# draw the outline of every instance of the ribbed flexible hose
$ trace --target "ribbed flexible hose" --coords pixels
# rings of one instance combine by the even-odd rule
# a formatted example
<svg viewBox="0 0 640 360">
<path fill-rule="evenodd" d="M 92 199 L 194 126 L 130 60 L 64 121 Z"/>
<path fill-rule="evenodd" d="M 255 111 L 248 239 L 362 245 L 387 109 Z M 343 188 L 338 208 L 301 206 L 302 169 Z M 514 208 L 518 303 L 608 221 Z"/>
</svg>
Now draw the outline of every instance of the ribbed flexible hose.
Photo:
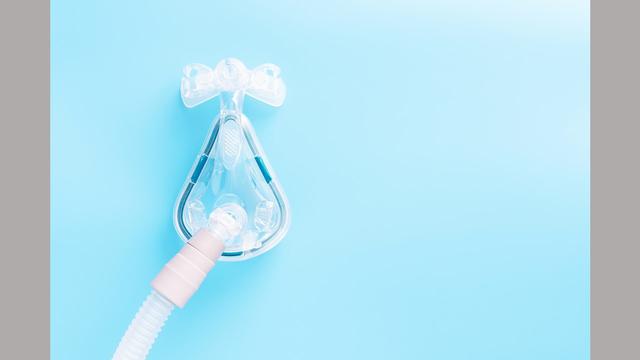
<svg viewBox="0 0 640 360">
<path fill-rule="evenodd" d="M 119 344 L 112 360 L 141 360 L 145 359 L 155 340 L 169 316 L 174 308 L 173 304 L 160 294 L 153 290 L 147 298 L 132 321 Z"/>
<path fill-rule="evenodd" d="M 175 306 L 182 308 L 196 291 L 223 251 L 225 241 L 238 235 L 247 222 L 247 215 L 245 209 L 234 203 L 227 203 L 218 207 L 210 214 L 208 228 L 199 230 L 164 267 L 151 283 L 153 290 L 142 305 L 119 344 L 112 360 L 144 360 L 150 350 L 158 335 Z"/>
</svg>

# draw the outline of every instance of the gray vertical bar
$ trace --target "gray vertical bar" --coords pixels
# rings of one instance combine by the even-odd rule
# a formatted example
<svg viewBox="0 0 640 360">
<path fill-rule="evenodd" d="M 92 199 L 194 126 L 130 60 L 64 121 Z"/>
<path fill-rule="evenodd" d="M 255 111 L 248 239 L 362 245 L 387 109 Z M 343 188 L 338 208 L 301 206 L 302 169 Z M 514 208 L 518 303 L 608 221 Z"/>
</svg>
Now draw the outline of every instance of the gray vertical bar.
<svg viewBox="0 0 640 360">
<path fill-rule="evenodd" d="M 0 80 L 0 137 L 0 192 L 1 208 L 0 212 L 2 241 L 0 253 L 0 324 L 3 328 L 0 343 L 0 359 L 44 359 L 49 358 L 49 139 L 49 2 L 37 1 L 0 1 Z"/>
<path fill-rule="evenodd" d="M 614 359 L 640 359 L 640 198 L 638 189 L 640 185 L 640 116 L 638 109 L 640 102 L 639 51 L 640 43 L 638 26 L 640 14 L 639 2 L 609 1 L 592 1 L 591 84 L 592 103 L 591 176 L 592 193 L 591 200 L 591 322 L 592 358 L 597 360 Z"/>
</svg>

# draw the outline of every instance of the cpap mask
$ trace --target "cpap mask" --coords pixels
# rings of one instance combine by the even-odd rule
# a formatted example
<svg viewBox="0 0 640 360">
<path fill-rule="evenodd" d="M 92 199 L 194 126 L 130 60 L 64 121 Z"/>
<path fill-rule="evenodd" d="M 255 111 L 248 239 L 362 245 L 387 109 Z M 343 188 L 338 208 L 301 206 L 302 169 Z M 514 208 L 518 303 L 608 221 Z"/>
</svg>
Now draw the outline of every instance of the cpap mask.
<svg viewBox="0 0 640 360">
<path fill-rule="evenodd" d="M 213 69 L 201 64 L 193 64 L 185 67 L 181 85 L 181 93 L 184 104 L 190 108 L 216 97 L 220 97 L 220 113 L 213 123 L 208 136 L 194 164 L 176 204 L 174 215 L 175 227 L 184 242 L 207 224 L 207 215 L 222 204 L 232 203 L 243 207 L 247 213 L 247 224 L 238 236 L 226 242 L 221 260 L 237 261 L 254 257 L 272 248 L 285 236 L 289 226 L 289 213 L 287 200 L 248 119 L 241 111 L 245 94 L 270 105 L 280 107 L 286 97 L 286 88 L 279 76 L 280 69 L 272 64 L 264 64 L 252 70 L 247 69 L 238 59 L 224 59 Z"/>
<path fill-rule="evenodd" d="M 145 359 L 158 334 L 175 306 L 182 308 L 198 288 L 217 260 L 238 261 L 257 256 L 274 247 L 287 233 L 290 221 L 288 202 L 248 119 L 241 111 L 245 94 L 272 106 L 280 107 L 286 96 L 286 89 L 277 66 L 270 64 L 263 64 L 251 70 L 237 59 L 230 58 L 221 61 L 213 68 L 199 64 L 191 64 L 184 68 L 181 84 L 181 94 L 184 105 L 191 108 L 218 96 L 220 100 L 220 113 L 214 120 L 208 135 L 177 200 L 174 212 L 174 224 L 179 235 L 186 243 L 179 253 L 170 260 L 151 283 L 153 289 L 139 310 L 119 344 L 113 358 L 119 360 Z"/>
</svg>

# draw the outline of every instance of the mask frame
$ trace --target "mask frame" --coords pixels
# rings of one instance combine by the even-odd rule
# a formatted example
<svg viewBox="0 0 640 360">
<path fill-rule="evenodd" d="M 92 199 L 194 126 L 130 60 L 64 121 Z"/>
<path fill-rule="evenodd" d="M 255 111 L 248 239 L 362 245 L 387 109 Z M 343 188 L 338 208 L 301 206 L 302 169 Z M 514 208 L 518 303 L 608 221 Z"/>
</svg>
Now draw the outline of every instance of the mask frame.
<svg viewBox="0 0 640 360">
<path fill-rule="evenodd" d="M 279 74 L 279 70 L 275 65 L 269 64 L 262 65 L 253 70 L 248 70 L 238 59 L 224 59 L 214 69 L 198 64 L 188 65 L 184 70 L 181 91 L 183 101 L 187 107 L 193 107 L 219 95 L 221 108 L 220 112 L 211 125 L 208 134 L 177 199 L 174 209 L 174 225 L 181 239 L 187 242 L 197 230 L 190 223 L 188 215 L 188 205 L 194 194 L 194 189 L 199 182 L 207 180 L 202 176 L 216 176 L 212 174 L 207 174 L 202 170 L 213 168 L 217 162 L 224 161 L 220 157 L 218 148 L 224 145 L 224 124 L 228 121 L 235 122 L 241 130 L 242 144 L 246 145 L 253 159 L 253 163 L 244 166 L 250 166 L 254 171 L 248 173 L 254 183 L 269 189 L 273 195 L 273 201 L 276 206 L 277 220 L 273 227 L 258 240 L 257 246 L 229 251 L 226 247 L 219 259 L 225 261 L 238 261 L 252 258 L 270 250 L 284 238 L 290 226 L 290 214 L 289 203 L 248 118 L 242 112 L 242 102 L 245 94 L 274 106 L 281 106 L 287 93 Z"/>
</svg>

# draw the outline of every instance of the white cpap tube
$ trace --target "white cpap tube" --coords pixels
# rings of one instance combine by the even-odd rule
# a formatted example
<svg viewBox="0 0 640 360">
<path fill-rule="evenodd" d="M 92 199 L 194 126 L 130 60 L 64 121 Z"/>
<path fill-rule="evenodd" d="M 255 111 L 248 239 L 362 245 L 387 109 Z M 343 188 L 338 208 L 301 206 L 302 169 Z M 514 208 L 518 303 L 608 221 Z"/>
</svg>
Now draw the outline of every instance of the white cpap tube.
<svg viewBox="0 0 640 360">
<path fill-rule="evenodd" d="M 210 214 L 208 226 L 194 235 L 190 240 L 164 267 L 152 282 L 153 289 L 137 313 L 119 344 L 112 360 L 141 360 L 146 358 L 155 340 L 175 306 L 182 308 L 196 291 L 221 254 L 224 248 L 224 242 L 238 235 L 247 222 L 247 215 L 244 209 L 237 204 L 229 203 L 217 208 Z"/>
</svg>

